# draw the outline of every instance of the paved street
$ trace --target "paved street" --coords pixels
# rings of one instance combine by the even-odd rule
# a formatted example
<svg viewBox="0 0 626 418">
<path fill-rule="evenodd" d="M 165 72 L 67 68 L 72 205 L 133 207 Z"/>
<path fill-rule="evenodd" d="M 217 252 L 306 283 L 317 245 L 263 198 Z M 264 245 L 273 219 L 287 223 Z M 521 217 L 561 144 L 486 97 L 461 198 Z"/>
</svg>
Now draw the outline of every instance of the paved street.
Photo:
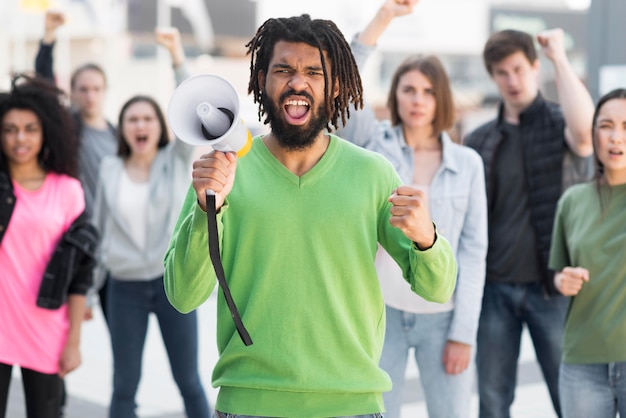
<svg viewBox="0 0 626 418">
<path fill-rule="evenodd" d="M 100 310 L 96 308 L 94 320 L 84 324 L 82 339 L 83 364 L 80 369 L 69 375 L 66 382 L 69 396 L 66 418 L 105 418 L 111 391 L 111 356 L 108 336 Z M 141 418 L 184 418 L 182 402 L 171 376 L 156 320 L 151 318 L 143 361 L 144 369 L 137 400 L 139 406 L 138 413 Z M 547 391 L 543 385 L 530 340 L 525 333 L 522 344 L 519 373 L 519 385 L 512 413 L 513 417 L 528 418 L 555 418 Z M 216 299 L 215 292 L 199 310 L 201 366 L 201 375 L 211 402 L 214 403 L 217 391 L 210 386 L 211 371 L 218 354 L 214 343 L 215 327 L 215 309 Z M 419 381 L 419 374 L 412 360 L 406 374 L 409 379 L 403 410 L 403 418 L 426 418 L 427 416 Z M 7 418 L 25 418 L 21 383 L 18 372 L 14 374 L 7 414 Z M 477 396 L 472 399 L 472 418 L 477 416 Z"/>
</svg>

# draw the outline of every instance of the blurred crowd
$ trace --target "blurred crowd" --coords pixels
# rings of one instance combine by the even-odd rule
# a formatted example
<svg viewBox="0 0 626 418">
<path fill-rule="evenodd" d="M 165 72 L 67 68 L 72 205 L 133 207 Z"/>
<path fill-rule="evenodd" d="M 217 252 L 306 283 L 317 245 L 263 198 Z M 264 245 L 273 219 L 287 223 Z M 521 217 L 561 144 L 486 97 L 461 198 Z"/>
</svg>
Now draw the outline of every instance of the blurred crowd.
<svg viewBox="0 0 626 418">
<path fill-rule="evenodd" d="M 331 21 L 301 16 L 267 19 L 246 46 L 250 70 L 247 90 L 257 108 L 258 123 L 249 123 L 245 146 L 235 146 L 229 130 L 213 136 L 214 116 L 199 116 L 196 128 L 206 147 L 177 130 L 175 138 L 154 91 L 127 95 L 115 121 L 105 117 L 108 83 L 103 67 L 88 61 L 72 70 L 68 92 L 58 86 L 54 60 L 58 29 L 67 23 L 63 12 L 48 10 L 32 73 L 13 74 L 10 88 L 0 94 L 0 414 L 5 417 L 13 367 L 20 369 L 28 418 L 62 418 L 67 402 L 64 376 L 81 366 L 81 330 L 100 308 L 106 320 L 113 360 L 109 418 L 135 418 L 149 317 L 156 316 L 172 374 L 188 417 L 400 417 L 408 356 L 415 357 L 430 418 L 470 417 L 472 389 L 477 383 L 480 418 L 508 418 L 515 395 L 522 331 L 528 330 L 556 417 L 626 417 L 626 285 L 626 265 L 620 256 L 626 243 L 626 86 L 610 91 L 595 103 L 567 58 L 563 30 L 555 27 L 533 36 L 513 28 L 491 33 L 482 51 L 485 70 L 500 95 L 496 107 L 482 123 L 466 128 L 444 63 L 435 55 L 407 55 L 392 75 L 384 111 L 369 101 L 362 72 L 383 34 L 396 18 L 421 12 L 419 0 L 384 0 L 370 21 L 350 40 Z M 221 107 L 221 93 L 199 83 L 186 58 L 178 28 L 155 28 L 154 41 L 166 53 L 176 87 L 192 81 L 207 99 L 192 106 L 206 106 L 233 127 L 241 116 Z M 210 384 L 220 389 L 215 406 L 210 403 L 200 377 L 197 309 L 219 285 L 215 340 L 219 354 Z M 557 89 L 555 102 L 540 92 L 540 56 L 552 66 Z"/>
</svg>

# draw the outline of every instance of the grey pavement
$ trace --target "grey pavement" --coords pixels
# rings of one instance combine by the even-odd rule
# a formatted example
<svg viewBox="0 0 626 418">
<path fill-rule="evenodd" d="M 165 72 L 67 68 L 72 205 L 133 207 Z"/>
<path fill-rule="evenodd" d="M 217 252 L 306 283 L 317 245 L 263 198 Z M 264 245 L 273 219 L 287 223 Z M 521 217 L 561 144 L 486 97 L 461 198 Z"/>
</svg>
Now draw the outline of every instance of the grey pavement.
<svg viewBox="0 0 626 418">
<path fill-rule="evenodd" d="M 68 395 L 66 418 L 106 418 L 111 391 L 111 355 L 108 333 L 99 309 L 94 309 L 94 320 L 83 324 L 81 348 L 84 362 L 79 369 L 68 376 L 66 380 Z M 143 359 L 143 373 L 137 397 L 138 415 L 142 418 L 184 418 L 183 405 L 170 373 L 166 355 L 155 318 L 151 317 Z M 512 408 L 512 416 L 522 418 L 555 418 L 549 397 L 536 362 L 530 339 L 525 331 L 523 336 L 518 375 L 518 384 L 515 401 Z M 200 353 L 200 373 L 212 406 L 218 391 L 210 386 L 212 369 L 217 357 L 217 349 L 214 341 L 215 329 L 215 312 L 216 298 L 215 293 L 199 309 Z M 403 418 L 426 418 L 427 414 L 417 368 L 411 357 L 407 371 L 407 381 L 402 412 Z M 25 418 L 23 397 L 19 372 L 15 370 L 10 392 L 7 418 Z M 471 408 L 471 418 L 477 417 L 478 399 L 474 393 Z"/>
</svg>

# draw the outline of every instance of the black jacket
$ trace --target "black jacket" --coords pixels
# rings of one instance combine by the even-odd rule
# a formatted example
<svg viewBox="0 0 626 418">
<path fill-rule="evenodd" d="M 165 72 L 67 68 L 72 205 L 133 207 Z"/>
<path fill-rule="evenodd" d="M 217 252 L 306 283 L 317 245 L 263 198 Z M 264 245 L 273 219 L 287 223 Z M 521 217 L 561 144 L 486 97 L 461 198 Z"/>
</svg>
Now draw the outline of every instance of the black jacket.
<svg viewBox="0 0 626 418">
<path fill-rule="evenodd" d="M 8 226 L 15 204 L 15 198 L 11 180 L 8 174 L 2 170 L 0 170 L 0 244 Z"/>
<path fill-rule="evenodd" d="M 90 223 L 87 215 L 84 211 L 72 224 L 62 237 L 55 250 L 44 274 L 37 300 L 37 306 L 49 309 L 57 309 L 65 303 L 68 295 L 73 294 L 86 295 L 92 284 L 93 270 L 96 264 L 96 253 L 99 237 L 97 230 L 94 225 Z"/>
<path fill-rule="evenodd" d="M 99 236 L 95 227 L 90 223 L 87 215 L 83 212 L 72 224 L 62 237 L 57 246 L 47 266 L 38 294 L 37 305 L 43 308 L 56 309 L 64 304 L 69 294 L 86 294 L 92 283 L 92 271 L 96 263 L 96 251 L 99 240 Z M 0 245 L 11 218 L 16 201 L 10 177 L 6 172 L 0 170 Z"/>
<path fill-rule="evenodd" d="M 548 268 L 548 264 L 551 236 L 557 203 L 562 191 L 563 169 L 563 161 L 567 145 L 564 136 L 565 122 L 559 106 L 545 100 L 539 93 L 530 106 L 520 114 L 520 125 L 527 179 L 529 188 L 529 198 L 532 223 L 536 233 L 538 256 L 542 269 L 542 282 L 547 292 L 551 294 L 557 293 L 552 280 L 553 274 Z M 466 145 L 476 150 L 482 157 L 484 163 L 489 212 L 493 205 L 494 187 L 493 168 L 499 146 L 504 137 L 502 129 L 503 119 L 503 107 L 501 104 L 498 116 L 495 120 L 488 122 L 469 134 L 465 140 Z"/>
</svg>

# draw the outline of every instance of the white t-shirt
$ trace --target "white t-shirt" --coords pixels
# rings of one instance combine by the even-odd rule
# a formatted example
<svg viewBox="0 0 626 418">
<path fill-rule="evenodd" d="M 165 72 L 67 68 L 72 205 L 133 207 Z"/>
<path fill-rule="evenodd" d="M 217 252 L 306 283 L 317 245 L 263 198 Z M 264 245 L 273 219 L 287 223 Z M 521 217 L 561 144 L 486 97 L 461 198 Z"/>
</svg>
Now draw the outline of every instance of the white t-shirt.
<svg viewBox="0 0 626 418">
<path fill-rule="evenodd" d="M 145 249 L 147 238 L 147 222 L 146 218 L 149 192 L 149 182 L 135 182 L 130 179 L 126 170 L 122 170 L 122 174 L 120 180 L 119 194 L 117 204 L 117 208 L 118 212 L 128 227 L 128 233 L 140 249 Z"/>
</svg>

